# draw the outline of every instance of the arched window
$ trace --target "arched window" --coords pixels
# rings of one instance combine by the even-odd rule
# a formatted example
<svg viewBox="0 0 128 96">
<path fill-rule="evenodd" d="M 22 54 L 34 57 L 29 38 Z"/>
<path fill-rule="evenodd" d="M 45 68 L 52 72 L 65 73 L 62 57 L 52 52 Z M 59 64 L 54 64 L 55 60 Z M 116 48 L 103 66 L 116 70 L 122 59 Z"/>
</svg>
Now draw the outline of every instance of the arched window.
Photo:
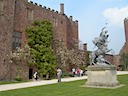
<svg viewBox="0 0 128 96">
<path fill-rule="evenodd" d="M 27 19 L 29 20 L 33 20 L 33 10 L 28 8 L 27 9 Z"/>
</svg>

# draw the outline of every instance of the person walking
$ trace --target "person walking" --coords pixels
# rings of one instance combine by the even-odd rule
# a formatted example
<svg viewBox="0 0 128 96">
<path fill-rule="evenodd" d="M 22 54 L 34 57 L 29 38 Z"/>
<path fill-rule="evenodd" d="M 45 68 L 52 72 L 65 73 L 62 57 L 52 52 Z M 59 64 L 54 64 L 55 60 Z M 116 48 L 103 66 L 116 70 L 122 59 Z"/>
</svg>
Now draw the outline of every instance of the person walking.
<svg viewBox="0 0 128 96">
<path fill-rule="evenodd" d="M 75 77 L 75 72 L 76 72 L 75 68 L 72 68 L 72 76 Z"/>
<path fill-rule="evenodd" d="M 33 72 L 35 73 L 33 75 L 35 80 L 37 81 L 38 77 L 37 76 L 37 72 Z"/>
<path fill-rule="evenodd" d="M 79 68 L 75 71 L 77 72 L 77 76 L 80 77 L 80 69 Z"/>
<path fill-rule="evenodd" d="M 57 68 L 57 75 L 58 81 L 56 82 L 61 82 L 62 70 L 59 68 Z"/>
</svg>

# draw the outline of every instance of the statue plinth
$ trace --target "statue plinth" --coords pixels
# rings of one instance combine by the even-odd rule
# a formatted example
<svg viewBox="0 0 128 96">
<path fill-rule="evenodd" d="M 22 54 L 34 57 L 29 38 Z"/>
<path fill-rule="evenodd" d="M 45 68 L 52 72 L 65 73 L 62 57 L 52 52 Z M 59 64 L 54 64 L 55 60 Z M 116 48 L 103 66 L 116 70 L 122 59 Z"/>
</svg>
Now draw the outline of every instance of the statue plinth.
<svg viewBox="0 0 128 96">
<path fill-rule="evenodd" d="M 86 83 L 84 84 L 87 86 L 99 86 L 108 87 L 112 87 L 116 86 L 120 84 L 118 80 L 117 79 L 117 74 L 116 67 L 113 65 L 91 65 L 93 66 L 88 66 L 87 69 L 87 74 L 88 78 Z"/>
</svg>

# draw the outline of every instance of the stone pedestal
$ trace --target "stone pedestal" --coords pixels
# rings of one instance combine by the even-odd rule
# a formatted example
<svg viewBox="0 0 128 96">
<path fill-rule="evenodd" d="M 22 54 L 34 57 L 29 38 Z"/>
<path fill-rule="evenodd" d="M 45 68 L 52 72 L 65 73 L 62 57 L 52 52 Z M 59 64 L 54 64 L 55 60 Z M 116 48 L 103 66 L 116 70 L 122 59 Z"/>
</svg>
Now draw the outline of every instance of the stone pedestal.
<svg viewBox="0 0 128 96">
<path fill-rule="evenodd" d="M 97 65 L 91 65 L 93 66 L 88 66 L 87 70 L 87 74 L 88 78 L 86 83 L 84 84 L 87 86 L 98 86 L 109 87 L 113 87 L 119 85 L 119 81 L 117 80 L 117 76 L 116 67 L 113 65 L 99 65 L 95 66 Z"/>
</svg>

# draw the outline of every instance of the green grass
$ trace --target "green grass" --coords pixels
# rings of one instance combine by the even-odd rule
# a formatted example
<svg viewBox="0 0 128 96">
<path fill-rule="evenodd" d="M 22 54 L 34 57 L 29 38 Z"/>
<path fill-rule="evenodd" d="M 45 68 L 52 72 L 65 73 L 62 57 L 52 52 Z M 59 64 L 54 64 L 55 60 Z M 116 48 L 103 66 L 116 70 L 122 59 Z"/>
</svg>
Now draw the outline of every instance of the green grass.
<svg viewBox="0 0 128 96">
<path fill-rule="evenodd" d="M 13 90 L 0 92 L 0 96 L 128 96 L 128 75 L 120 75 L 122 76 L 118 76 L 118 80 L 119 80 L 121 84 L 125 84 L 125 86 L 115 89 L 106 89 L 98 88 L 94 88 L 80 87 L 85 84 L 86 81 L 84 80 L 75 81 L 71 82 L 65 82 L 48 85 L 45 85 L 41 86 L 28 88 Z"/>
<path fill-rule="evenodd" d="M 7 81 L 3 82 L 5 81 L 0 81 L 0 85 L 10 84 L 17 83 L 30 82 L 28 81 L 14 81 L 8 82 L 10 81 L 5 82 Z"/>
</svg>

